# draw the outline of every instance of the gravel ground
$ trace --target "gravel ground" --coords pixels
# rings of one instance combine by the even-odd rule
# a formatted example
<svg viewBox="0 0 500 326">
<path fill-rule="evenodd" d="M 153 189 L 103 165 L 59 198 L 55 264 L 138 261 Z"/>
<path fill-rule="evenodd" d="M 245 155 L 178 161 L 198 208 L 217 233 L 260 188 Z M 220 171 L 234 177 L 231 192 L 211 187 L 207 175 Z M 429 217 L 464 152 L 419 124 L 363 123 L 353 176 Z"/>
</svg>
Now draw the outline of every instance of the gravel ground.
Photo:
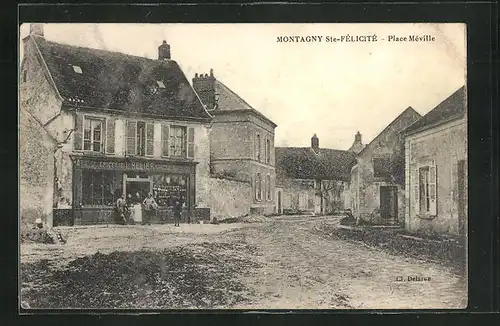
<svg viewBox="0 0 500 326">
<path fill-rule="evenodd" d="M 21 249 L 22 300 L 32 308 L 96 308 L 157 308 L 168 309 L 191 308 L 302 309 L 394 309 L 465 308 L 467 301 L 466 282 L 450 269 L 435 263 L 392 254 L 341 239 L 329 237 L 317 230 L 326 224 L 335 227 L 339 222 L 339 218 L 327 217 L 294 216 L 262 219 L 258 222 L 211 225 L 184 225 L 177 229 L 169 225 L 73 228 L 60 229 L 69 241 L 64 245 L 22 244 Z M 408 276 L 431 278 L 426 281 L 407 281 Z"/>
</svg>

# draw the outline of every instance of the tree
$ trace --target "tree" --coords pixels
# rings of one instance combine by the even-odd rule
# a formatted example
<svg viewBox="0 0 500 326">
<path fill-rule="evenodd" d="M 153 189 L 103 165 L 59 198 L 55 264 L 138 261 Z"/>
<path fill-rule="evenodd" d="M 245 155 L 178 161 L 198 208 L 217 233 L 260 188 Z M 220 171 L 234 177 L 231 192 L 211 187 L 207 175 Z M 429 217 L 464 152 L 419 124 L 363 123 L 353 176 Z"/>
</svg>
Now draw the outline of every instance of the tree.
<svg viewBox="0 0 500 326">
<path fill-rule="evenodd" d="M 317 180 L 313 186 L 315 189 L 315 194 L 320 197 L 321 201 L 321 209 L 322 213 L 332 213 L 342 208 L 342 201 L 341 197 L 344 187 L 342 181 L 332 180 Z"/>
</svg>

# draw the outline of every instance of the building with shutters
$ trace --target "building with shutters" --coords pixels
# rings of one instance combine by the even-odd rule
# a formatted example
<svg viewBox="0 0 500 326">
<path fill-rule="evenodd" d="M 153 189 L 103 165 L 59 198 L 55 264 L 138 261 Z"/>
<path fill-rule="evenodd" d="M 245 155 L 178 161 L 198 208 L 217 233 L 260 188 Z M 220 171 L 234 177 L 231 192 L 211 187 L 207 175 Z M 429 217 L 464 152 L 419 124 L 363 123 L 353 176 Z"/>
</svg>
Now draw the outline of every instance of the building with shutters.
<svg viewBox="0 0 500 326">
<path fill-rule="evenodd" d="M 276 124 L 250 105 L 237 94 L 215 77 L 212 69 L 209 74 L 196 74 L 193 80 L 193 86 L 210 113 L 213 117 L 210 138 L 210 165 L 211 177 L 220 179 L 219 186 L 225 185 L 217 191 L 226 194 L 224 201 L 231 207 L 239 207 L 226 215 L 245 215 L 250 213 L 273 214 L 275 207 L 275 160 L 274 139 Z M 216 207 L 212 206 L 213 214 L 224 213 Z"/>
<path fill-rule="evenodd" d="M 356 165 L 352 167 L 349 188 L 351 201 L 350 206 L 353 216 L 357 219 L 371 224 L 396 225 L 404 223 L 405 201 L 404 137 L 400 132 L 422 117 L 413 108 L 409 107 L 384 128 L 374 139 L 360 150 L 356 156 Z M 356 136 L 361 140 L 359 132 Z"/>
<path fill-rule="evenodd" d="M 348 186 L 351 168 L 355 163 L 355 151 L 320 148 L 318 136 L 314 135 L 311 139 L 311 147 L 276 147 L 276 213 L 281 214 L 332 214 L 343 210 L 349 207 Z"/>
<path fill-rule="evenodd" d="M 405 228 L 411 232 L 442 233 L 466 235 L 467 231 L 468 208 L 467 201 L 467 182 L 468 178 L 467 161 L 467 121 L 466 92 L 465 87 L 461 87 L 441 103 L 404 131 L 405 137 L 405 167 L 406 197 Z"/>
<path fill-rule="evenodd" d="M 75 224 L 111 223 L 113 204 L 123 192 L 134 200 L 143 198 L 151 191 L 160 205 L 157 220 L 168 219 L 171 215 L 171 208 L 176 200 L 184 202 L 187 216 L 194 217 L 210 207 L 210 203 L 207 184 L 209 176 L 209 124 L 212 117 L 206 110 L 176 61 L 170 59 L 170 47 L 165 41 L 159 47 L 157 60 L 101 50 L 73 46 L 52 42 L 44 38 L 43 29 L 39 24 L 32 24 L 29 36 L 23 39 L 24 53 L 20 74 L 20 99 L 23 107 L 39 128 L 26 129 L 20 140 L 21 153 L 31 142 L 27 140 L 49 135 L 55 141 L 45 141 L 54 163 L 50 175 L 53 180 L 53 187 L 44 183 L 43 189 L 53 189 L 52 203 L 53 213 L 69 212 Z M 46 206 L 44 216 L 48 223 L 52 216 Z M 21 198 L 29 189 L 21 187 Z"/>
</svg>

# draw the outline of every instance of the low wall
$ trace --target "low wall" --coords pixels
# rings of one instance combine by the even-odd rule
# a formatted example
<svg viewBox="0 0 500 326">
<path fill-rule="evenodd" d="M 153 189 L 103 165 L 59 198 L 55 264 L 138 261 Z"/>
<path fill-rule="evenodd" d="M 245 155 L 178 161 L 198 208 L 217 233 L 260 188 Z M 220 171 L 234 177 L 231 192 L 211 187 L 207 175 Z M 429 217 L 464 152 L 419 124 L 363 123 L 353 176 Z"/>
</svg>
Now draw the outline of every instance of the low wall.
<svg viewBox="0 0 500 326">
<path fill-rule="evenodd" d="M 249 214 L 250 210 L 252 195 L 252 188 L 250 182 L 229 179 L 215 178 L 210 178 L 210 213 L 212 220 L 214 217 L 219 220 L 227 218 L 241 217 Z"/>
</svg>

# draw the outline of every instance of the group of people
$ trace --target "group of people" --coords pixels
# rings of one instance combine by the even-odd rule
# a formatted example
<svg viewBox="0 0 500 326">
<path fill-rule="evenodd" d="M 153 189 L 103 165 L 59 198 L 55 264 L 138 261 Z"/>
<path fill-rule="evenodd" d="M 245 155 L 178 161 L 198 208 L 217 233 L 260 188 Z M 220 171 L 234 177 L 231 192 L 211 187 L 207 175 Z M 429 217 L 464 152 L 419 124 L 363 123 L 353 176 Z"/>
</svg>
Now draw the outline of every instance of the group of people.
<svg viewBox="0 0 500 326">
<path fill-rule="evenodd" d="M 139 221 L 143 225 L 151 225 L 151 221 L 158 210 L 159 206 L 154 198 L 152 193 L 150 192 L 141 204 L 140 200 L 134 204 L 129 193 L 129 199 L 127 202 L 125 194 L 118 198 L 115 205 L 115 213 L 117 224 L 134 224 Z M 175 226 L 180 226 L 180 221 L 184 204 L 180 200 L 176 200 L 175 204 L 173 208 L 174 212 L 174 218 Z M 140 198 L 138 193 L 136 197 Z"/>
</svg>

